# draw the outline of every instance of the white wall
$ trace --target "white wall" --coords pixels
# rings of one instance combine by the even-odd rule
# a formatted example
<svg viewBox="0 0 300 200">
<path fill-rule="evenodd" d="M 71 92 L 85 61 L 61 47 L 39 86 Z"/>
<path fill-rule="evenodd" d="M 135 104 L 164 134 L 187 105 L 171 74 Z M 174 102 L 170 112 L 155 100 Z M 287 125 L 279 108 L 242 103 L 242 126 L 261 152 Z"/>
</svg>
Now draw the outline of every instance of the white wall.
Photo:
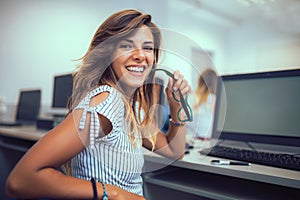
<svg viewBox="0 0 300 200">
<path fill-rule="evenodd" d="M 213 52 L 213 62 L 221 74 L 232 73 L 239 71 L 254 71 L 266 69 L 299 67 L 299 38 L 278 33 L 274 31 L 267 30 L 257 24 L 244 25 L 230 29 L 226 29 L 200 20 L 195 17 L 169 10 L 175 6 L 172 0 L 153 0 L 149 1 L 143 0 L 110 1 L 98 0 L 90 0 L 86 1 L 76 0 L 71 1 L 65 0 L 58 1 L 32 0 L 21 1 L 17 0 L 0 1 L 0 23 L 1 29 L 0 36 L 1 40 L 0 47 L 1 69 L 0 76 L 0 96 L 5 96 L 7 103 L 15 103 L 20 88 L 42 88 L 42 105 L 51 105 L 53 75 L 72 72 L 78 63 L 75 59 L 80 58 L 85 52 L 95 31 L 103 20 L 115 11 L 126 8 L 135 8 L 152 14 L 154 21 L 160 28 L 174 31 L 173 37 L 181 36 L 182 40 L 168 38 L 166 44 L 169 49 L 177 49 L 179 54 L 183 57 L 185 61 L 168 58 L 163 61 L 170 67 L 183 67 L 187 74 L 188 78 L 192 73 L 184 68 L 186 63 L 191 62 L 191 48 L 198 47 Z M 277 55 L 274 60 L 273 53 Z"/>
<path fill-rule="evenodd" d="M 260 71 L 276 70 L 283 69 L 300 68 L 300 39 L 299 35 L 289 34 L 280 31 L 274 27 L 267 27 L 258 20 L 257 21 L 249 22 L 241 25 L 235 28 L 231 29 L 228 35 L 228 54 L 227 52 L 228 59 L 227 66 L 223 66 L 225 73 L 251 72 Z"/>
<path fill-rule="evenodd" d="M 28 0 L 24 1 L 14 0 L 0 2 L 0 22 L 1 30 L 0 34 L 1 42 L 0 56 L 1 60 L 0 89 L 0 96 L 5 97 L 8 103 L 15 103 L 20 88 L 42 88 L 42 103 L 46 105 L 51 105 L 53 76 L 57 74 L 69 73 L 73 71 L 78 63 L 77 59 L 83 56 L 89 44 L 94 33 L 103 20 L 116 11 L 126 8 L 136 8 L 150 12 L 154 10 L 155 6 L 148 1 L 128 0 L 130 1 L 111 1 L 97 0 L 82 1 L 78 0 L 74 1 L 62 0 L 52 1 Z M 158 11 L 155 16 L 157 21 L 164 23 L 164 19 Z M 164 2 L 159 1 L 160 8 L 164 9 Z"/>
</svg>

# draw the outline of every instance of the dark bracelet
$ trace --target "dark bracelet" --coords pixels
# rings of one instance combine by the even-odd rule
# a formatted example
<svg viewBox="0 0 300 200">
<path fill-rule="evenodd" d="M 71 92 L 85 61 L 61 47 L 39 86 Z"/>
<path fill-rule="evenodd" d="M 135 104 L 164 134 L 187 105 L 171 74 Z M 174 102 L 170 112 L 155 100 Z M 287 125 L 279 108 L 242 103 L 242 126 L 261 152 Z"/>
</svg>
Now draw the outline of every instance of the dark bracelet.
<svg viewBox="0 0 300 200">
<path fill-rule="evenodd" d="M 96 182 L 94 178 L 92 178 L 91 181 L 93 189 L 93 200 L 98 200 L 98 194 L 96 184 Z"/>
</svg>

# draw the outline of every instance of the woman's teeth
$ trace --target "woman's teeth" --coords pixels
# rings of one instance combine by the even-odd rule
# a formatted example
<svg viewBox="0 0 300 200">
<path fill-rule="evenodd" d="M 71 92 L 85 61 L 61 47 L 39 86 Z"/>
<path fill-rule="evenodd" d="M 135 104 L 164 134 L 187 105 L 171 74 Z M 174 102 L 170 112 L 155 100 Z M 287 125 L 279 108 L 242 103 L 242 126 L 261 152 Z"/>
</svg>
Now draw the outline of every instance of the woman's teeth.
<svg viewBox="0 0 300 200">
<path fill-rule="evenodd" d="M 134 72 L 138 72 L 142 73 L 144 71 L 144 67 L 133 67 L 129 66 L 131 67 L 127 67 L 126 66 L 127 70 Z"/>
</svg>

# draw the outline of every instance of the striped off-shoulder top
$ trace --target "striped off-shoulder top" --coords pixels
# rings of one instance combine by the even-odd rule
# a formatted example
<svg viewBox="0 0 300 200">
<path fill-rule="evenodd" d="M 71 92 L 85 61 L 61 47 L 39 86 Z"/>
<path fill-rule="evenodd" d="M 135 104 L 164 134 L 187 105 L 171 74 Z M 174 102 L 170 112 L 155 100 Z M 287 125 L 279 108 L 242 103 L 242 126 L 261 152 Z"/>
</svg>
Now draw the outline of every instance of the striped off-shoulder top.
<svg viewBox="0 0 300 200">
<path fill-rule="evenodd" d="M 103 85 L 98 87 L 89 93 L 79 104 L 75 109 L 83 109 L 83 113 L 79 125 L 79 129 L 83 129 L 87 125 L 86 121 L 87 113 L 90 113 L 91 119 L 91 123 L 89 124 L 90 136 L 90 144 L 81 152 L 74 157 L 71 162 L 72 170 L 72 176 L 88 180 L 94 178 L 99 182 L 115 185 L 130 192 L 143 195 L 142 184 L 142 179 L 141 175 L 144 162 L 142 147 L 139 142 L 135 143 L 138 145 L 133 146 L 127 131 L 125 119 L 125 108 L 124 103 L 119 92 L 113 88 L 107 85 Z M 101 125 L 97 114 L 103 115 L 112 123 L 112 129 L 110 133 L 101 137 L 100 128 Z M 96 106 L 92 107 L 90 105 L 91 98 L 103 92 L 108 92 L 109 94 L 105 100 Z"/>
</svg>

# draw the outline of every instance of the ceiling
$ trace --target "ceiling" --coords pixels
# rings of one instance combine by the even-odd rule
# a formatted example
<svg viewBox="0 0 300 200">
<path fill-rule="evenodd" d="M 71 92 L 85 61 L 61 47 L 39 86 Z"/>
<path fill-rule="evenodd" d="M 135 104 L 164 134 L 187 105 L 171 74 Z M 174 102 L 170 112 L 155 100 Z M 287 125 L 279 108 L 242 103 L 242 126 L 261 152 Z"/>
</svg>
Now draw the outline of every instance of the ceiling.
<svg viewBox="0 0 300 200">
<path fill-rule="evenodd" d="M 291 34 L 300 36 L 300 0 L 225 0 L 175 0 L 176 2 L 173 7 L 179 12 L 194 16 L 200 20 L 204 20 L 213 24 L 225 27 L 230 27 L 253 21 L 259 21 L 277 30 Z"/>
</svg>

